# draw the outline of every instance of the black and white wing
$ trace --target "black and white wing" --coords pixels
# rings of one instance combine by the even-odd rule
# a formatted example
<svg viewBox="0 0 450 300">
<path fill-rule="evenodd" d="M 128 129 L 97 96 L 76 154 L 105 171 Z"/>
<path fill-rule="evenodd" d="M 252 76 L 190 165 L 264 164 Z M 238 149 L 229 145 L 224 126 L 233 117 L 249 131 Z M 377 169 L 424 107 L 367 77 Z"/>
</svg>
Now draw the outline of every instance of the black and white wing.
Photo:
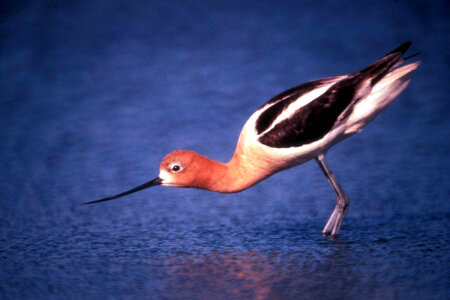
<svg viewBox="0 0 450 300">
<path fill-rule="evenodd" d="M 260 115 L 256 121 L 255 128 L 259 136 L 258 141 L 267 146 L 275 148 L 284 148 L 297 147 L 317 141 L 323 137 L 338 123 L 347 117 L 356 103 L 371 93 L 372 87 L 401 62 L 400 58 L 410 46 L 409 42 L 402 45 L 368 67 L 360 71 L 349 75 L 318 80 L 301 85 L 280 94 L 267 102 L 262 108 L 269 106 Z M 314 99 L 303 99 L 309 96 Z M 317 97 L 313 94 L 317 90 Z M 325 90 L 320 91 L 324 86 Z"/>
<path fill-rule="evenodd" d="M 280 115 L 284 111 L 292 104 L 301 100 L 308 101 L 303 97 L 315 90 L 317 90 L 323 87 L 329 86 L 334 83 L 346 76 L 340 76 L 338 77 L 334 77 L 321 79 L 308 82 L 299 85 L 289 89 L 279 94 L 272 98 L 267 102 L 259 109 L 263 111 L 258 118 L 256 122 L 256 130 L 259 135 L 269 128 Z"/>
</svg>

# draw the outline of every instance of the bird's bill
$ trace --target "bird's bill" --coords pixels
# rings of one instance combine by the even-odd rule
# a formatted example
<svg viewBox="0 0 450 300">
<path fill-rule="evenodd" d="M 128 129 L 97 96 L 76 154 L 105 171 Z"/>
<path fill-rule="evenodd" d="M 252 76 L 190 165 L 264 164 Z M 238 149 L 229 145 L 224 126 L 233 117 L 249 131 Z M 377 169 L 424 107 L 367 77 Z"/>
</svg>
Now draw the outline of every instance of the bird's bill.
<svg viewBox="0 0 450 300">
<path fill-rule="evenodd" d="M 83 205 L 97 203 L 111 200 L 119 198 L 126 195 L 131 194 L 144 189 L 157 185 L 161 185 L 163 180 L 159 177 L 156 178 L 148 182 L 136 187 L 132 189 L 114 196 L 109 197 L 84 203 L 83 204 Z"/>
</svg>

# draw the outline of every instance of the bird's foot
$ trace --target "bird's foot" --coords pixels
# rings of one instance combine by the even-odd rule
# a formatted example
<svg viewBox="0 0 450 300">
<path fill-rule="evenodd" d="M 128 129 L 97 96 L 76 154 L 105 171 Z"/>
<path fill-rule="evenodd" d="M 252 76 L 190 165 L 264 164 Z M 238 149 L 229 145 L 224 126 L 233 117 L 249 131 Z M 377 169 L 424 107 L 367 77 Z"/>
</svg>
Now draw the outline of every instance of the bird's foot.
<svg viewBox="0 0 450 300">
<path fill-rule="evenodd" d="M 337 235 L 342 224 L 344 218 L 348 210 L 349 205 L 345 202 L 341 203 L 338 202 L 335 207 L 331 215 L 322 232 L 325 235 L 337 236 Z"/>
</svg>

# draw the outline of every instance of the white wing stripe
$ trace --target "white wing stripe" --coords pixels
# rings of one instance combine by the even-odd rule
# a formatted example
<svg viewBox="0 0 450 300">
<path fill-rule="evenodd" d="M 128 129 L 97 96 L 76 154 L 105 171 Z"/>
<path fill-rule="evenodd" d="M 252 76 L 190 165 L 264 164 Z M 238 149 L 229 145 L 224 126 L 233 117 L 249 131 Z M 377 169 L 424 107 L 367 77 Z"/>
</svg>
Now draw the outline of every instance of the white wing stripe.
<svg viewBox="0 0 450 300">
<path fill-rule="evenodd" d="M 294 114 L 302 107 L 313 101 L 319 97 L 327 91 L 330 87 L 334 85 L 339 81 L 347 77 L 348 76 L 341 76 L 336 78 L 336 80 L 328 84 L 319 87 L 303 95 L 291 103 L 273 122 L 265 131 L 259 135 L 262 135 L 270 130 L 280 122 L 284 120 L 289 118 L 290 116 Z"/>
</svg>

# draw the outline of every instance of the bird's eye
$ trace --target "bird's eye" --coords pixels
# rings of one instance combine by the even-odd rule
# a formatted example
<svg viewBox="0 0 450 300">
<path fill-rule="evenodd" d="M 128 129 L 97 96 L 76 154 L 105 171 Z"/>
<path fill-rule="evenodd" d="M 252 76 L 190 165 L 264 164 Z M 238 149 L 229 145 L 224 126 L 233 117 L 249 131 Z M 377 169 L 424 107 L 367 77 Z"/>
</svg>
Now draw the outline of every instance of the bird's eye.
<svg viewBox="0 0 450 300">
<path fill-rule="evenodd" d="M 175 173 L 180 171 L 181 170 L 181 166 L 177 164 L 175 164 L 171 167 L 171 171 Z"/>
</svg>

